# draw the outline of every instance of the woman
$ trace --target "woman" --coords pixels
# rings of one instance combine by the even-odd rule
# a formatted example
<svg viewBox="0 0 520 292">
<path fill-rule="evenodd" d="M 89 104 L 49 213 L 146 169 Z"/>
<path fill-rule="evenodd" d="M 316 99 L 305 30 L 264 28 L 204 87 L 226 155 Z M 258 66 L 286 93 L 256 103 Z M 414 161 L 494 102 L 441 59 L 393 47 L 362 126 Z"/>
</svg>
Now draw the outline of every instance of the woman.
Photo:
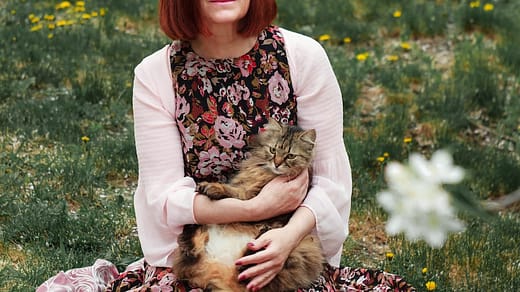
<svg viewBox="0 0 520 292">
<path fill-rule="evenodd" d="M 192 289 L 186 282 L 177 281 L 171 272 L 172 252 L 177 246 L 177 239 L 185 224 L 200 224 L 256 221 L 295 211 L 286 227 L 268 231 L 247 246 L 256 253 L 237 260 L 236 265 L 252 265 L 240 273 L 238 280 L 248 280 L 247 288 L 252 291 L 259 290 L 273 279 L 283 266 L 289 254 L 304 236 L 312 232 L 317 235 L 329 266 L 315 284 L 314 290 L 359 289 L 378 286 L 383 290 L 392 288 L 384 282 L 387 276 L 406 289 L 410 287 L 398 277 L 380 272 L 357 269 L 339 268 L 343 242 L 348 234 L 348 220 L 350 211 L 351 183 L 350 167 L 343 140 L 342 97 L 336 78 L 323 48 L 313 39 L 271 25 L 276 15 L 276 0 L 160 0 L 160 27 L 174 42 L 146 58 L 136 67 L 133 100 L 136 144 L 139 164 L 139 182 L 135 197 L 135 208 L 139 237 L 145 258 L 118 276 L 111 263 L 101 262 L 87 273 L 94 274 L 109 270 L 107 274 L 116 278 L 107 289 L 111 291 L 140 291 L 151 287 L 169 290 L 186 291 Z M 212 201 L 195 191 L 196 183 L 205 180 L 223 180 L 232 173 L 246 154 L 247 138 L 258 132 L 270 116 L 282 122 L 317 129 L 317 145 L 312 180 L 306 172 L 291 180 L 277 178 L 266 185 L 256 198 L 246 201 L 227 199 Z M 377 284 L 370 277 L 376 273 L 381 276 Z M 368 275 L 368 279 L 362 283 L 357 279 Z M 98 286 L 106 285 L 107 280 L 103 278 Z M 64 275 L 73 278 L 74 271 Z"/>
</svg>

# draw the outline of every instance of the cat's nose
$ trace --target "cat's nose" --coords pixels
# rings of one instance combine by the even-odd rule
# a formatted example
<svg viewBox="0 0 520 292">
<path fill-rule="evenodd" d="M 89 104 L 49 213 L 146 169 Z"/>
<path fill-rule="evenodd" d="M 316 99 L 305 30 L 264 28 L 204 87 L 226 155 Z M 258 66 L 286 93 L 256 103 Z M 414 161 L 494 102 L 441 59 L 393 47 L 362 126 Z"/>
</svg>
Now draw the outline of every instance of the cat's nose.
<svg viewBox="0 0 520 292">
<path fill-rule="evenodd" d="M 280 156 L 275 156 L 274 159 L 274 164 L 277 169 L 283 162 L 283 158 L 279 157 Z"/>
</svg>

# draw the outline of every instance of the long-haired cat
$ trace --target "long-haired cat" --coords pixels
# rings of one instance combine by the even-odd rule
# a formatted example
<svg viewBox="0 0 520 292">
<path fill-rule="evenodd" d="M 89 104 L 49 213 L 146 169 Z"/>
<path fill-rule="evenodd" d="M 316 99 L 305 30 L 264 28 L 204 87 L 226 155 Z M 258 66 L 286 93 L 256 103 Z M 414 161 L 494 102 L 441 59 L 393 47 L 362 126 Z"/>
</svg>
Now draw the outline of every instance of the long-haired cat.
<svg viewBox="0 0 520 292">
<path fill-rule="evenodd" d="M 191 285 L 211 291 L 246 291 L 245 283 L 239 283 L 237 279 L 239 271 L 233 262 L 249 252 L 246 247 L 247 243 L 270 229 L 285 225 L 292 214 L 288 214 L 260 222 L 199 225 L 186 225 L 178 241 L 179 246 L 174 253 L 173 271 L 178 278 L 188 280 Z M 280 175 L 294 177 L 306 170 L 310 170 L 316 135 L 314 130 L 303 130 L 299 127 L 283 125 L 271 118 L 263 130 L 252 140 L 251 156 L 242 162 L 239 171 L 228 183 L 211 183 L 203 182 L 198 185 L 198 192 L 216 200 L 229 197 L 247 200 L 257 195 L 265 184 Z M 308 234 L 289 256 L 283 268 L 275 278 L 260 291 L 289 291 L 308 286 L 317 279 L 323 267 L 324 260 L 317 237 Z"/>
</svg>

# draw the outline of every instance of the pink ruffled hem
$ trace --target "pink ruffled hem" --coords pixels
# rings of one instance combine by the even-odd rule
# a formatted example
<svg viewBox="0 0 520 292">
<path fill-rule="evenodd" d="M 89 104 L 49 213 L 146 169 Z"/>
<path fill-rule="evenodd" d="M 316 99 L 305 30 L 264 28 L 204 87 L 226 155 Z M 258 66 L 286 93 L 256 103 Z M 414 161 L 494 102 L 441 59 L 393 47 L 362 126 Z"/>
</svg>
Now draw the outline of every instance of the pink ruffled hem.
<svg viewBox="0 0 520 292">
<path fill-rule="evenodd" d="M 92 266 L 80 268 L 72 269 L 65 272 L 61 271 L 56 275 L 46 281 L 37 288 L 35 292 L 81 292 L 104 291 L 109 284 L 111 282 L 119 276 L 119 272 L 114 264 L 106 260 L 98 259 Z M 140 261 L 133 263 L 129 268 L 144 264 L 144 260 L 140 260 Z"/>
</svg>

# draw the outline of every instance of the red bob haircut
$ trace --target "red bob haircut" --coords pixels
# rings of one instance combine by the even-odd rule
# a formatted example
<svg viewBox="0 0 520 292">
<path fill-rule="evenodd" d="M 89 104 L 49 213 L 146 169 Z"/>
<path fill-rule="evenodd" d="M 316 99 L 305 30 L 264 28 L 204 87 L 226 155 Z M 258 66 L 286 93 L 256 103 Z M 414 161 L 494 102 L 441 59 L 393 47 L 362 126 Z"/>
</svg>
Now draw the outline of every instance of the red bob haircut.
<svg viewBox="0 0 520 292">
<path fill-rule="evenodd" d="M 160 27 L 168 37 L 174 40 L 194 40 L 199 34 L 210 35 L 209 29 L 204 24 L 200 16 L 199 0 L 159 0 L 159 11 Z M 267 26 L 272 23 L 277 14 L 277 9 L 276 0 L 250 0 L 250 6 L 246 15 L 239 23 L 238 33 L 244 36 L 256 36 Z"/>
</svg>

